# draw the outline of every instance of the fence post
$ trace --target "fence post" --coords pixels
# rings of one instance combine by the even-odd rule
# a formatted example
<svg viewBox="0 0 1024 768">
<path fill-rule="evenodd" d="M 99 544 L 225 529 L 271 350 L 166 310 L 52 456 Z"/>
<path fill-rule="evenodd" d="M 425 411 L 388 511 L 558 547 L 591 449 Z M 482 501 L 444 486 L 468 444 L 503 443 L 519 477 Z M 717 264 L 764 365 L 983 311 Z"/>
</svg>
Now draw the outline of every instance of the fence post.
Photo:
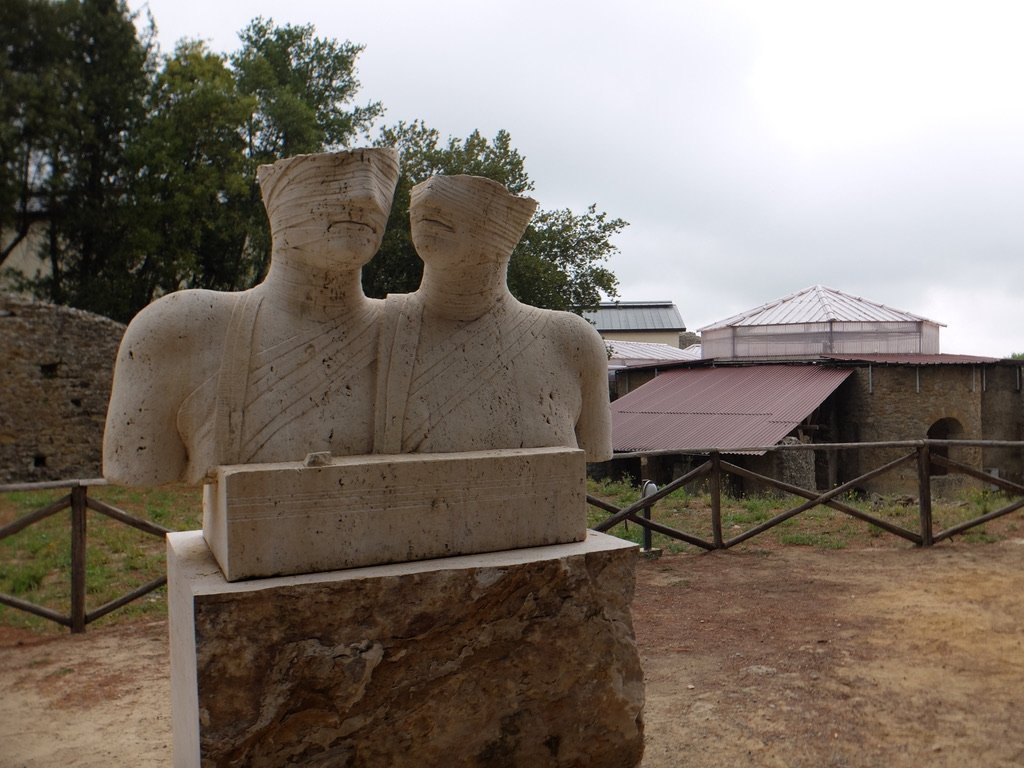
<svg viewBox="0 0 1024 768">
<path fill-rule="evenodd" d="M 72 487 L 71 492 L 71 604 L 70 624 L 72 633 L 81 633 L 85 631 L 86 619 L 85 599 L 86 595 L 86 537 L 87 487 L 80 484 Z"/>
<path fill-rule="evenodd" d="M 641 551 L 649 554 L 652 550 L 652 533 L 650 527 L 642 526 L 642 540 Z M 645 498 L 657 492 L 658 486 L 651 481 L 647 480 L 642 483 L 641 490 L 641 495 Z M 648 505 L 643 508 L 642 514 L 645 520 L 651 521 L 651 505 Z"/>
<path fill-rule="evenodd" d="M 721 515 L 721 479 L 720 456 L 719 452 L 712 452 L 710 458 L 712 465 L 712 470 L 710 474 L 711 516 L 713 542 L 716 549 L 724 548 Z"/>
<path fill-rule="evenodd" d="M 933 539 L 932 509 L 930 479 L 930 447 L 926 443 L 918 448 L 919 508 L 922 546 L 933 546 Z"/>
</svg>

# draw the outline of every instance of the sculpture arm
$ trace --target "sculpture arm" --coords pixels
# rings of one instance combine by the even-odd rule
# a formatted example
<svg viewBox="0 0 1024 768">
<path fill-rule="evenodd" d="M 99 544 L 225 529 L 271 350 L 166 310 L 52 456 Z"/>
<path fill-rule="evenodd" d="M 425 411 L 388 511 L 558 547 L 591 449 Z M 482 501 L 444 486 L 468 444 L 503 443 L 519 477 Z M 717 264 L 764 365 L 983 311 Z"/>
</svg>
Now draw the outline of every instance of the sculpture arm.
<svg viewBox="0 0 1024 768">
<path fill-rule="evenodd" d="M 575 428 L 578 446 L 586 451 L 587 462 L 599 462 L 609 460 L 612 455 L 611 424 L 608 383 L 608 357 L 604 341 L 590 323 L 577 316 L 571 315 L 572 333 L 577 352 L 577 363 L 582 397 L 581 410 Z"/>
<path fill-rule="evenodd" d="M 210 374 L 207 370 L 220 354 L 216 328 L 223 328 L 223 297 L 232 295 L 200 291 L 188 291 L 168 295 L 143 310 L 131 321 L 119 348 L 103 440 L 103 475 L 112 482 L 132 486 L 154 486 L 182 480 L 188 464 L 188 452 L 176 424 L 178 410 L 186 395 Z M 208 350 L 212 340 L 213 354 Z"/>
</svg>

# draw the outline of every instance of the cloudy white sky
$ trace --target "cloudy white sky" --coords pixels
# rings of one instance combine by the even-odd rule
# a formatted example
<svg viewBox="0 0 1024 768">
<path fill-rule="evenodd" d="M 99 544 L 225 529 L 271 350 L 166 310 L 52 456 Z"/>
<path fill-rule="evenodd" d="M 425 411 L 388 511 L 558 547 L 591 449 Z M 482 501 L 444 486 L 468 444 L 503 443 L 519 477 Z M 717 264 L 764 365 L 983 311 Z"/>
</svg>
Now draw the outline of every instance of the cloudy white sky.
<svg viewBox="0 0 1024 768">
<path fill-rule="evenodd" d="M 237 32 L 257 14 L 281 23 L 314 24 L 319 35 L 366 45 L 358 64 L 361 102 L 381 100 L 387 110 L 384 124 L 419 118 L 445 135 L 463 137 L 476 128 L 488 137 L 505 128 L 524 157 L 541 207 L 583 209 L 591 203 L 631 224 L 615 241 L 621 252 L 612 260 L 623 300 L 673 300 L 691 331 L 808 286 L 822 284 L 943 323 L 942 352 L 1003 356 L 1024 349 L 1024 93 L 1022 89 L 1024 5 L 1014 0 L 771 0 L 644 0 L 622 1 L 351 0 L 130 0 L 131 9 L 150 9 L 166 52 L 182 37 L 200 38 L 225 54 L 238 48 Z"/>
</svg>

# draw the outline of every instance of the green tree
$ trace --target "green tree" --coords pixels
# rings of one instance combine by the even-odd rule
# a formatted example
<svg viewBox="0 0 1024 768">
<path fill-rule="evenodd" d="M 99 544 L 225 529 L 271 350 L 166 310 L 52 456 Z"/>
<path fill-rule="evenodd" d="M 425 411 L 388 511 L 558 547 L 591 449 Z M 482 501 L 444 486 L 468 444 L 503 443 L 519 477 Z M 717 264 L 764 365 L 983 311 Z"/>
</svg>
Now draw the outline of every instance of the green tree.
<svg viewBox="0 0 1024 768">
<path fill-rule="evenodd" d="M 255 161 L 264 162 L 299 154 L 346 146 L 358 132 L 366 132 L 384 110 L 378 101 L 359 107 L 347 108 L 359 87 L 354 65 L 364 46 L 317 37 L 313 25 L 275 26 L 272 19 L 257 17 L 240 34 L 243 48 L 231 58 L 240 92 L 256 97 L 256 104 L 247 127 L 248 153 Z"/>
<path fill-rule="evenodd" d="M 617 277 L 602 264 L 617 250 L 610 239 L 628 225 L 622 219 L 610 218 L 592 203 L 584 213 L 578 215 L 569 209 L 538 211 L 513 255 L 509 267 L 508 281 L 511 292 L 523 302 L 536 306 L 567 311 L 579 311 L 595 308 L 603 296 L 617 296 Z"/>
<path fill-rule="evenodd" d="M 0 4 L 0 230 L 5 235 L 0 247 L 0 267 L 29 234 L 32 225 L 46 221 L 43 200 L 51 163 L 49 153 L 58 142 L 62 104 L 54 96 L 61 88 L 69 65 L 63 16 L 64 6 L 37 0 L 10 0 Z"/>
<path fill-rule="evenodd" d="M 27 235 L 30 225 L 44 227 L 45 244 L 39 255 L 47 261 L 51 275 L 34 283 L 35 290 L 55 302 L 67 303 L 115 316 L 124 314 L 125 306 L 107 284 L 130 273 L 134 231 L 127 209 L 133 175 L 128 159 L 128 140 L 143 120 L 149 50 L 139 37 L 125 3 L 112 0 L 13 0 L 2 5 L 5 68 L 0 76 L 0 110 L 5 118 L 2 132 L 3 179 L 0 183 L 0 225 L 5 231 L 4 259 Z"/>
<path fill-rule="evenodd" d="M 378 103 L 349 107 L 358 87 L 354 65 L 362 46 L 317 37 L 312 26 L 274 26 L 271 20 L 256 19 L 242 32 L 242 47 L 230 60 L 195 42 L 183 41 L 171 56 L 161 56 L 153 43 L 152 25 L 140 38 L 133 15 L 122 0 L 10 0 L 0 5 L 0 118 L 0 227 L 4 231 L 0 264 L 40 221 L 46 230 L 44 253 L 51 275 L 31 284 L 38 295 L 126 320 L 157 295 L 184 287 L 243 289 L 262 277 L 269 253 L 269 236 L 255 175 L 257 166 L 295 153 L 321 151 L 347 145 L 383 111 Z"/>
<path fill-rule="evenodd" d="M 47 222 L 48 232 L 46 251 L 51 273 L 39 287 L 53 302 L 67 303 L 114 317 L 123 317 L 131 310 L 125 295 L 108 289 L 132 273 L 135 230 L 128 205 L 135 171 L 129 164 L 128 143 L 144 120 L 149 48 L 139 37 L 126 3 L 113 0 L 67 0 L 57 5 L 57 34 L 61 35 L 60 58 L 51 63 L 59 81 L 49 96 L 61 107 L 58 119 L 50 124 L 40 166 L 39 202 Z"/>
<path fill-rule="evenodd" d="M 363 106 L 350 106 L 359 87 L 355 65 L 364 46 L 316 36 L 314 25 L 291 25 L 275 26 L 273 20 L 256 17 L 240 34 L 242 48 L 230 58 L 239 91 L 253 99 L 253 108 L 243 130 L 246 143 L 246 175 L 250 191 L 247 207 L 247 239 L 243 273 L 249 282 L 258 279 L 266 271 L 270 250 L 270 236 L 255 178 L 257 166 L 297 154 L 332 150 L 348 146 L 359 133 L 367 134 L 374 120 L 384 113 L 380 102 L 370 102 Z"/>
<path fill-rule="evenodd" d="M 512 145 L 509 133 L 501 130 L 490 142 L 476 130 L 463 140 L 452 137 L 443 142 L 438 132 L 419 121 L 382 128 L 377 144 L 397 147 L 401 156 L 401 174 L 381 251 L 363 272 L 364 290 L 373 296 L 412 291 L 418 286 L 423 266 L 414 250 L 409 229 L 409 192 L 414 185 L 435 174 L 465 174 L 483 176 L 499 182 L 515 194 L 524 194 L 534 190 L 525 168 L 525 159 Z M 593 205 L 582 215 L 568 210 L 538 211 L 512 256 L 509 266 L 509 289 L 518 299 L 534 306 L 578 312 L 598 305 L 602 295 L 617 296 L 617 278 L 603 264 L 617 249 L 610 240 L 628 224 L 621 219 L 610 218 Z"/>
<path fill-rule="evenodd" d="M 134 208 L 140 236 L 136 243 L 140 255 L 132 283 L 132 304 L 138 308 L 160 293 L 186 286 L 231 290 L 245 287 L 253 280 L 243 261 L 251 183 L 246 171 L 244 128 L 254 109 L 254 98 L 241 95 L 223 56 L 209 52 L 203 42 L 181 41 L 156 74 L 147 105 L 149 119 L 138 132 L 132 145 L 133 164 L 142 169 L 136 182 Z"/>
</svg>

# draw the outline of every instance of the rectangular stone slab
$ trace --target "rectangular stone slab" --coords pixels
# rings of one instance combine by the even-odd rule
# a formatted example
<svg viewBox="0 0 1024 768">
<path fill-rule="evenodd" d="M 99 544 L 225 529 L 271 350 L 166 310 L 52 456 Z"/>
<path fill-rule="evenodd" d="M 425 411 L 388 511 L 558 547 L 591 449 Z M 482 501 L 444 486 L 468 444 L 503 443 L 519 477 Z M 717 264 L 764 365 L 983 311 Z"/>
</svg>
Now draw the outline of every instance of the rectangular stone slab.
<svg viewBox="0 0 1024 768">
<path fill-rule="evenodd" d="M 172 686 L 173 765 L 177 768 L 316 766 L 360 766 L 364 768 L 418 768 L 422 766 L 588 766 L 592 768 L 629 768 L 639 763 L 643 750 L 643 679 L 630 613 L 637 556 L 636 544 L 591 531 L 584 542 L 333 572 L 230 583 L 224 579 L 198 530 L 168 535 L 168 564 Z"/>
<path fill-rule="evenodd" d="M 543 448 L 440 454 L 378 455 L 331 458 L 325 466 L 307 466 L 300 462 L 219 467 L 215 482 L 204 490 L 204 535 L 228 581 L 283 575 L 320 572 L 389 563 L 580 541 L 586 536 L 585 454 L 579 449 Z"/>
</svg>

